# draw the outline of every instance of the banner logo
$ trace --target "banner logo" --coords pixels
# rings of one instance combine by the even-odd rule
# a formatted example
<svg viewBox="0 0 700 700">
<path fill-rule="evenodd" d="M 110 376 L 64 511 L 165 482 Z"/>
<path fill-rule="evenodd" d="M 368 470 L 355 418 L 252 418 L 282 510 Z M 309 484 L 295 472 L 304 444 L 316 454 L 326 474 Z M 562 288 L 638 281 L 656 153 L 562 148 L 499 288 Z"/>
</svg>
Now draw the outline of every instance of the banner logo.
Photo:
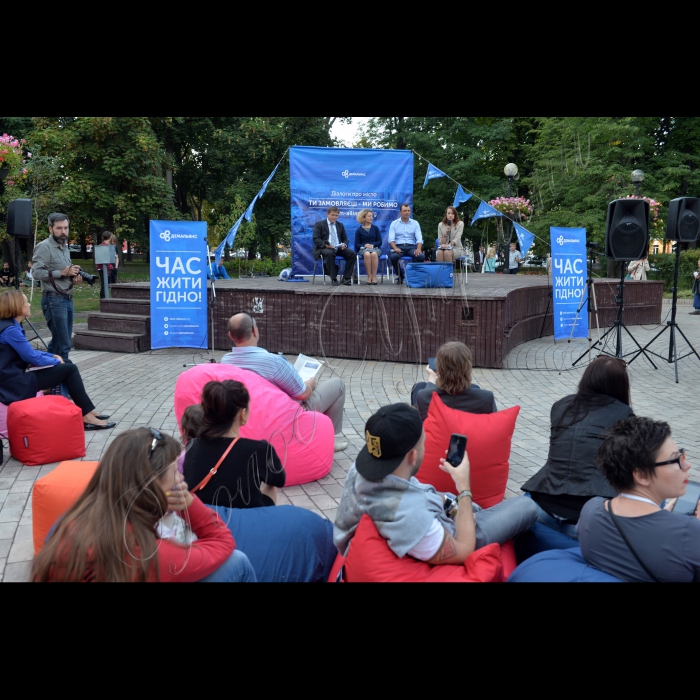
<svg viewBox="0 0 700 700">
<path fill-rule="evenodd" d="M 160 238 L 166 242 L 170 242 L 171 240 L 171 233 L 170 231 L 166 231 L 163 233 L 161 233 Z"/>
<path fill-rule="evenodd" d="M 341 174 L 345 179 L 349 179 L 351 177 L 366 177 L 366 173 L 352 172 L 348 171 L 350 170 L 346 170 Z"/>
</svg>

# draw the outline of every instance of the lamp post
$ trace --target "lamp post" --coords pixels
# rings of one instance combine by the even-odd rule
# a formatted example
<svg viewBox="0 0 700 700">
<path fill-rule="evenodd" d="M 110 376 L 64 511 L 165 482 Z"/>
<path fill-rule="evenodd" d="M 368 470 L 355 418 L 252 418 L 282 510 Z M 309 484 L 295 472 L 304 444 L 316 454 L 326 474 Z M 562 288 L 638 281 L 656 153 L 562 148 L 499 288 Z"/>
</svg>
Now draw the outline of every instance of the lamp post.
<svg viewBox="0 0 700 700">
<path fill-rule="evenodd" d="M 640 195 L 640 189 L 645 179 L 645 175 L 643 171 L 638 169 L 632 173 L 632 181 L 635 186 L 635 194 L 638 198 Z"/>
<path fill-rule="evenodd" d="M 517 165 L 513 163 L 509 163 L 505 168 L 504 171 L 509 183 L 509 200 L 513 195 L 513 184 L 519 173 L 519 169 Z M 501 242 L 504 260 L 504 273 L 508 273 L 509 263 L 509 252 L 510 242 L 512 239 L 512 222 L 508 228 L 509 232 L 508 241 L 503 241 Z"/>
</svg>

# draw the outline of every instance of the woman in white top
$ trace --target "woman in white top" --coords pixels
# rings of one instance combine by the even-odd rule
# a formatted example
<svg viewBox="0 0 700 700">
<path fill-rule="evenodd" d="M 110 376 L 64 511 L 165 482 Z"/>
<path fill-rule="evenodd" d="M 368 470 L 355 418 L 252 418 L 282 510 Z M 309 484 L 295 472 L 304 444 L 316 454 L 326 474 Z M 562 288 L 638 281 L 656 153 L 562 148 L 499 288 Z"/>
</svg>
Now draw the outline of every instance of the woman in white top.
<svg viewBox="0 0 700 700">
<path fill-rule="evenodd" d="M 650 270 L 650 266 L 647 257 L 638 261 L 632 261 L 627 269 L 633 280 L 638 281 L 647 281 L 647 274 Z"/>
<path fill-rule="evenodd" d="M 460 219 L 458 212 L 454 207 L 448 207 L 444 220 L 439 224 L 438 231 L 438 238 L 436 242 L 437 258 L 437 262 L 443 262 L 452 263 L 455 259 L 459 259 L 464 255 L 462 242 L 462 238 L 464 231 L 464 224 Z"/>
</svg>

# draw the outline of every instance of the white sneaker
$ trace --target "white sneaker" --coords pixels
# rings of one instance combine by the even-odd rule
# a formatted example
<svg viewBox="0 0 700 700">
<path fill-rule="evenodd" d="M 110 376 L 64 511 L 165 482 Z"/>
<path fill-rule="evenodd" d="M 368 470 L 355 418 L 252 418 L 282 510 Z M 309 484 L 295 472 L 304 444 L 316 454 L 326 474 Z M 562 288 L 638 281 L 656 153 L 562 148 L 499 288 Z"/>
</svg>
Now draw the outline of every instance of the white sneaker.
<svg viewBox="0 0 700 700">
<path fill-rule="evenodd" d="M 345 451 L 348 447 L 349 444 L 347 440 L 342 436 L 335 438 L 335 446 L 334 450 L 336 453 Z"/>
</svg>

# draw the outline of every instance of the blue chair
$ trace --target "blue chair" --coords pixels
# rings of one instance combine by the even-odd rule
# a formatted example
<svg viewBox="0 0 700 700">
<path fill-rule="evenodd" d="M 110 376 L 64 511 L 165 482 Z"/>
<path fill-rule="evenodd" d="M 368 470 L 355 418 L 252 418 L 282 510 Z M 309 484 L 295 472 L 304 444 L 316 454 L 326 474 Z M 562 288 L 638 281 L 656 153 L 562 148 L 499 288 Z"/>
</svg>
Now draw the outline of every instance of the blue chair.
<svg viewBox="0 0 700 700">
<path fill-rule="evenodd" d="M 617 579 L 590 566 L 584 558 L 580 548 L 565 550 L 556 550 L 544 552 L 525 562 L 519 566 L 509 579 L 509 583 L 623 583 Z"/>
<path fill-rule="evenodd" d="M 323 283 L 326 287 L 326 276 L 325 267 L 323 263 L 323 258 L 319 258 L 319 259 L 314 266 L 314 270 L 313 281 L 312 283 L 315 287 L 315 280 L 316 280 L 318 264 L 320 263 L 321 265 L 323 277 Z M 339 276 L 344 275 L 345 266 L 347 263 L 346 259 L 340 256 L 336 258 L 336 264 L 338 267 L 338 272 Z M 358 279 L 359 282 L 359 276 Z"/>
</svg>

